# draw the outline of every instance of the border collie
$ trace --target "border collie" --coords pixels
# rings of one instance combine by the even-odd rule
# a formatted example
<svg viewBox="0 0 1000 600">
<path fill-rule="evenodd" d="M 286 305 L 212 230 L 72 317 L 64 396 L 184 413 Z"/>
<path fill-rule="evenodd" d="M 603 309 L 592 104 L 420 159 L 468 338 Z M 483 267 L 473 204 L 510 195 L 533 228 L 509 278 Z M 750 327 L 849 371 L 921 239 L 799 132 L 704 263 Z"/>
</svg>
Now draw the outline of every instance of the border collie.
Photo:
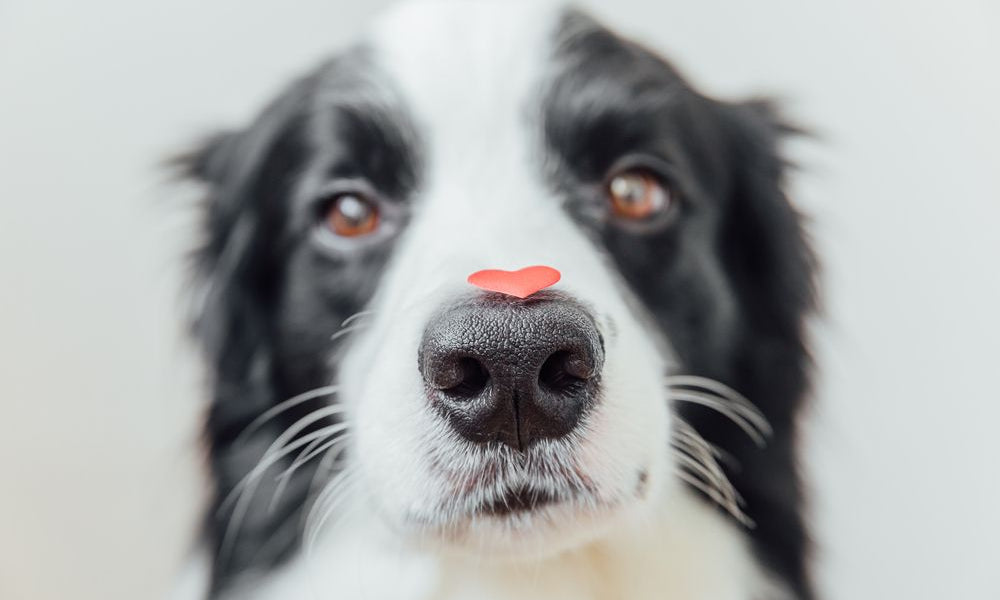
<svg viewBox="0 0 1000 600">
<path fill-rule="evenodd" d="M 208 597 L 250 599 L 557 599 L 810 600 L 809 546 L 796 450 L 797 420 L 810 384 L 805 325 L 814 308 L 814 264 L 800 217 L 782 191 L 785 164 L 777 149 L 787 128 L 767 101 L 720 101 L 699 93 L 665 60 L 573 9 L 529 4 L 458 2 L 404 3 L 377 21 L 363 41 L 296 81 L 241 130 L 220 134 L 181 159 L 185 174 L 205 184 L 204 241 L 195 254 L 199 284 L 193 328 L 211 369 L 213 393 L 205 428 L 215 495 L 203 532 L 211 569 Z M 559 283 L 533 294 L 492 293 L 469 284 L 469 274 L 486 269 L 514 269 L 546 265 L 561 272 Z"/>
</svg>

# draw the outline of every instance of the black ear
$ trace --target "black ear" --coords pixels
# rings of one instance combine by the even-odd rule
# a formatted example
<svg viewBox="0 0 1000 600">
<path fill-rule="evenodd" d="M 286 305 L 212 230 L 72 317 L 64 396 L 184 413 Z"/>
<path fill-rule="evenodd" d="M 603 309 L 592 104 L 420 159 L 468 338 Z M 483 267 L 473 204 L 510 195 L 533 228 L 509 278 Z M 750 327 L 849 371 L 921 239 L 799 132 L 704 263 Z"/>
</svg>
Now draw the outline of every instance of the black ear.
<svg viewBox="0 0 1000 600">
<path fill-rule="evenodd" d="M 784 575 L 799 598 L 812 598 L 808 561 L 810 547 L 803 511 L 803 490 L 797 470 L 797 417 L 809 392 L 810 359 L 806 337 L 806 318 L 816 309 L 815 288 L 816 261 L 804 226 L 804 219 L 785 194 L 785 178 L 789 167 L 780 152 L 783 137 L 798 130 L 783 123 L 771 102 L 754 102 L 720 105 L 727 151 L 728 187 L 718 241 L 722 261 L 732 283 L 743 318 L 736 338 L 728 382 L 752 400 L 763 412 L 774 432 L 765 449 L 753 449 L 748 443 L 725 439 L 719 445 L 741 458 L 741 469 L 730 471 L 730 478 L 745 498 L 747 514 L 757 523 L 751 534 L 765 562 Z"/>
<path fill-rule="evenodd" d="M 201 231 L 201 239 L 193 254 L 196 296 L 193 308 L 192 323 L 195 336 L 204 347 L 210 359 L 217 359 L 226 344 L 226 331 L 235 324 L 226 303 L 239 293 L 240 268 L 251 242 L 257 209 L 253 201 L 250 185 L 238 181 L 239 161 L 247 159 L 241 148 L 242 133 L 226 132 L 212 135 L 172 161 L 181 176 L 204 185 L 203 196 L 198 207 Z"/>
<path fill-rule="evenodd" d="M 191 320 L 192 335 L 200 345 L 211 377 L 212 400 L 204 430 L 216 487 L 213 505 L 207 515 L 206 534 L 219 555 L 234 508 L 221 509 L 223 500 L 258 461 L 273 432 L 260 428 L 253 437 L 234 443 L 250 422 L 275 404 L 278 398 L 287 397 L 275 373 L 272 319 L 284 262 L 279 240 L 286 216 L 286 202 L 306 153 L 305 121 L 312 96 L 313 78 L 303 78 L 273 102 L 251 123 L 239 132 L 215 134 L 172 162 L 181 175 L 204 185 L 199 208 L 201 239 L 192 253 L 193 269 Z M 213 583 L 216 589 L 258 561 L 274 560 L 273 554 L 284 554 L 292 544 L 290 539 L 263 547 L 275 529 L 272 523 L 288 513 L 284 503 L 272 512 L 254 509 L 242 520 L 240 534 L 214 566 Z M 288 426 L 276 421 L 274 428 Z"/>
<path fill-rule="evenodd" d="M 193 254 L 195 280 L 192 318 L 193 332 L 214 371 L 216 392 L 214 412 L 210 419 L 210 427 L 227 431 L 211 431 L 216 440 L 227 438 L 229 427 L 239 427 L 239 421 L 266 406 L 272 399 L 261 399 L 258 407 L 253 397 L 244 396 L 239 402 L 226 403 L 226 394 L 241 394 L 240 388 L 269 389 L 270 385 L 253 384 L 248 380 L 269 371 L 269 345 L 266 307 L 275 292 L 278 260 L 274 240 L 261 235 L 261 223 L 267 223 L 269 231 L 280 231 L 284 216 L 281 198 L 286 197 L 303 152 L 300 122 L 306 112 L 314 79 L 308 76 L 298 81 L 272 103 L 248 126 L 240 131 L 215 134 L 172 162 L 182 175 L 205 184 L 204 196 L 199 207 L 202 239 Z M 231 405 L 239 414 L 229 415 L 222 409 Z"/>
<path fill-rule="evenodd" d="M 239 134 L 235 132 L 221 131 L 208 136 L 196 144 L 192 149 L 173 158 L 170 163 L 182 178 L 193 180 L 203 183 L 220 183 L 224 178 L 227 164 L 238 143 Z"/>
<path fill-rule="evenodd" d="M 192 275 L 189 319 L 192 335 L 201 348 L 211 377 L 213 396 L 205 433 L 217 452 L 243 425 L 271 403 L 270 364 L 265 316 L 261 303 L 266 294 L 266 284 L 253 267 L 264 251 L 257 234 L 260 211 L 252 173 L 261 166 L 264 157 L 248 155 L 248 139 L 259 134 L 251 130 L 247 133 L 236 132 L 217 133 L 200 142 L 194 149 L 173 159 L 173 167 L 184 177 L 203 185 L 203 194 L 198 207 L 201 239 L 191 253 Z"/>
<path fill-rule="evenodd" d="M 726 217 L 722 224 L 720 241 L 723 260 L 757 334 L 784 339 L 790 343 L 801 340 L 803 318 L 815 307 L 814 281 L 816 261 L 808 240 L 803 217 L 785 194 L 785 180 L 789 165 L 781 156 L 780 146 L 786 136 L 803 132 L 781 120 L 773 103 L 768 101 L 754 101 L 722 106 L 729 147 L 728 163 L 730 172 Z"/>
</svg>

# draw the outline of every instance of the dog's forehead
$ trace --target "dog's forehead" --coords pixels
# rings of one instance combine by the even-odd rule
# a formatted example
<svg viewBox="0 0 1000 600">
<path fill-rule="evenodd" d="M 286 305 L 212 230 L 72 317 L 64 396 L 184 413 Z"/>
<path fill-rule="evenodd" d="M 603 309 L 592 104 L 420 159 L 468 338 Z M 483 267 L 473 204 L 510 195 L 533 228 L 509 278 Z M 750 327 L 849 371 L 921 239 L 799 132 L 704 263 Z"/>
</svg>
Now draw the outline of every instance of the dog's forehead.
<svg viewBox="0 0 1000 600">
<path fill-rule="evenodd" d="M 498 143 L 504 138 L 523 130 L 526 112 L 542 90 L 546 68 L 550 65 L 558 27 L 565 11 L 558 2 L 476 2 L 425 0 L 400 4 L 378 20 L 370 33 L 368 43 L 379 66 L 393 83 L 424 132 L 441 146 L 448 146 L 449 134 L 480 137 L 486 136 Z"/>
</svg>

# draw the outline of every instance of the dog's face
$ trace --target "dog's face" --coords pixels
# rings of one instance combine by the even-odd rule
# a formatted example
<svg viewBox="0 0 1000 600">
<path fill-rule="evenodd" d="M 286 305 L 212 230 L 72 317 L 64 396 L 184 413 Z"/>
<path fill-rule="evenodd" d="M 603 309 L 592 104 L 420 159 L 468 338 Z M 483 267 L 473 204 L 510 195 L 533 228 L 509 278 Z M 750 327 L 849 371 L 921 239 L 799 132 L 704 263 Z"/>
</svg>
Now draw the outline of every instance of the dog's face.
<svg viewBox="0 0 1000 600">
<path fill-rule="evenodd" d="M 249 129 L 218 138 L 191 160 L 191 170 L 210 184 L 209 239 L 199 258 L 210 286 L 198 327 L 219 372 L 220 386 L 210 425 L 220 496 L 233 487 L 283 429 L 315 414 L 295 435 L 314 435 L 309 452 L 346 430 L 343 475 L 330 491 L 356 494 L 399 536 L 450 550 L 488 550 L 491 555 L 549 554 L 601 536 L 622 519 L 665 506 L 688 484 L 700 489 L 744 524 L 769 520 L 740 503 L 718 465 L 697 452 L 702 435 L 729 453 L 748 454 L 742 475 L 770 469 L 757 443 L 771 427 L 776 438 L 789 437 L 804 378 L 799 323 L 809 304 L 809 259 L 794 213 L 779 190 L 781 164 L 774 151 L 777 127 L 763 106 L 721 103 L 699 94 L 661 59 L 573 12 L 456 3 L 406 6 L 380 21 L 365 44 L 335 59 L 285 92 Z M 524 299 L 481 291 L 465 282 L 470 273 L 487 268 L 512 269 L 546 264 L 562 272 L 557 286 Z M 277 412 L 276 428 L 248 451 L 237 443 L 240 430 L 291 396 L 333 384 L 337 391 Z M 750 395 L 772 385 L 774 397 L 741 406 L 730 390 L 690 378 L 671 389 L 668 378 L 681 374 L 718 378 Z M 788 441 L 780 438 L 779 466 L 760 480 L 787 478 L 797 499 Z M 736 414 L 737 419 L 677 410 L 677 401 L 699 401 Z M 737 492 L 756 498 L 752 485 Z"/>
</svg>

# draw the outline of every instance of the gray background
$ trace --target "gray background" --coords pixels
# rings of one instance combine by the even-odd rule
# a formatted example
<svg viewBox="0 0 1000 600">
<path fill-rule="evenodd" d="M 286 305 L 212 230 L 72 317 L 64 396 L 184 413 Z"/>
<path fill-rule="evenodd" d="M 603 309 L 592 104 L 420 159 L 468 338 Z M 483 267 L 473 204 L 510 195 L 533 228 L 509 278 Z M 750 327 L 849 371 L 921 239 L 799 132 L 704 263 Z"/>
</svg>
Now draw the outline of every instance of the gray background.
<svg viewBox="0 0 1000 600">
<path fill-rule="evenodd" d="M 157 160 L 216 126 L 241 123 L 284 82 L 357 33 L 383 2 L 187 0 L 169 2 L 0 0 L 0 455 L 0 598 L 155 598 L 161 596 L 186 548 L 200 498 L 195 444 L 200 378 L 177 331 L 179 257 L 189 241 L 191 190 L 169 186 Z M 802 166 L 793 183 L 795 200 L 815 218 L 813 230 L 825 261 L 826 320 L 817 327 L 817 355 L 822 371 L 807 441 L 809 470 L 814 478 L 819 580 L 831 599 L 1000 599 L 1000 497 L 997 370 L 1000 364 L 998 141 L 1000 137 L 1000 10 L 994 0 L 805 2 L 798 0 L 585 2 L 628 32 L 665 51 L 705 91 L 727 97 L 769 92 L 784 97 L 790 115 L 818 131 L 818 140 L 796 142 L 788 148 Z"/>
</svg>

